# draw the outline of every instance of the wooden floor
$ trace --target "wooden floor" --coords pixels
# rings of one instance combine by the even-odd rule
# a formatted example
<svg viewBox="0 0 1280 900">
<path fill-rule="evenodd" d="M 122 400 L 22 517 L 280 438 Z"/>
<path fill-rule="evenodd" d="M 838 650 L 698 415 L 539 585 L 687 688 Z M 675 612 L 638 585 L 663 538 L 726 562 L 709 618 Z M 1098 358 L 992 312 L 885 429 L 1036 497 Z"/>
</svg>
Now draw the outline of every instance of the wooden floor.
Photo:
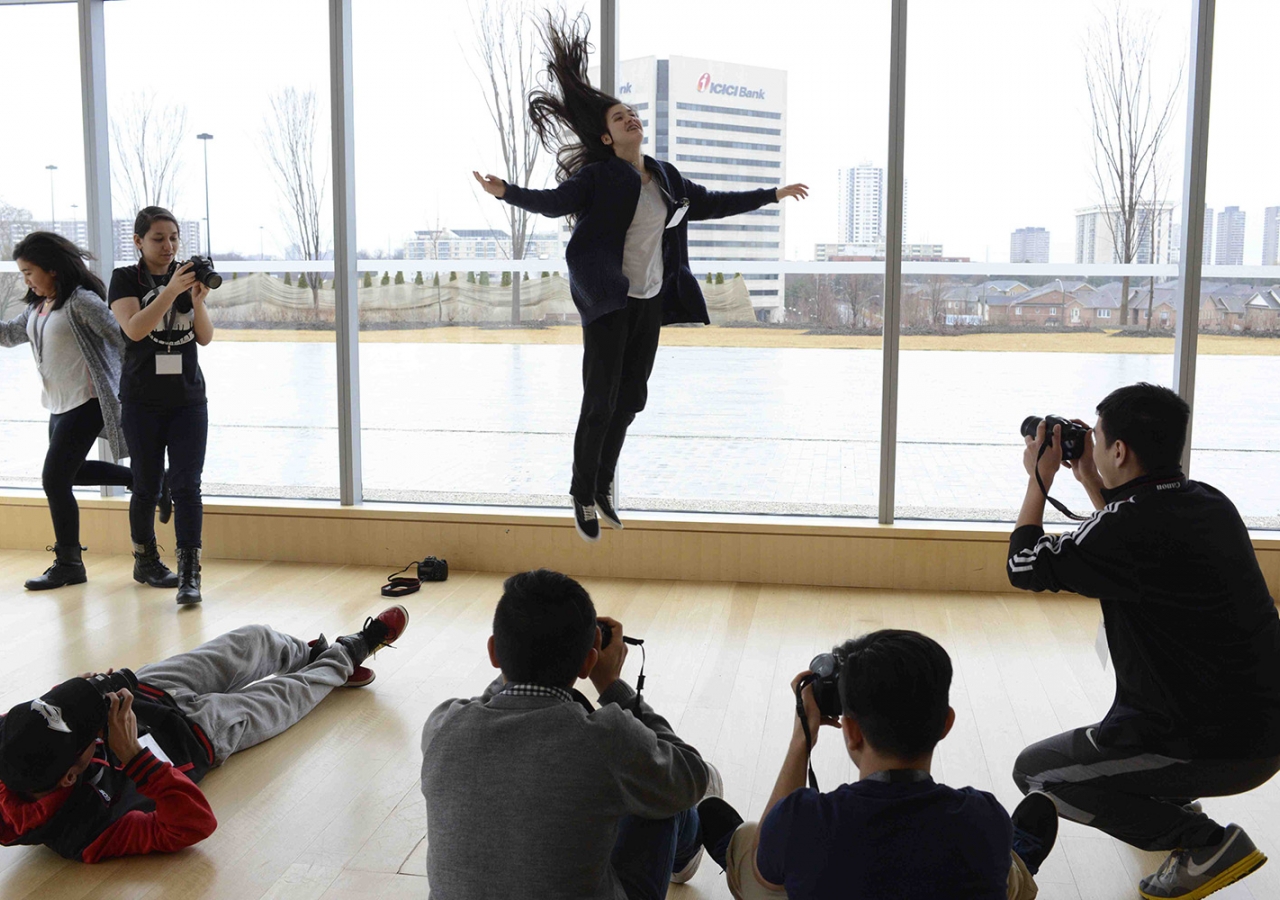
<svg viewBox="0 0 1280 900">
<path fill-rule="evenodd" d="M 1019 797 L 1008 773 L 1025 743 L 1097 719 L 1109 703 L 1113 682 L 1094 652 L 1098 605 L 1076 598 L 965 594 L 933 595 L 846 589 L 586 579 L 598 608 L 647 641 L 649 700 L 724 773 L 728 801 L 757 817 L 772 787 L 794 716 L 787 684 L 814 653 L 854 634 L 881 627 L 911 627 L 932 635 L 949 650 L 956 668 L 951 696 L 957 725 L 938 750 L 934 771 L 939 780 L 991 790 L 1010 808 Z M 421 726 L 430 710 L 445 698 L 478 693 L 493 676 L 484 649 L 501 576 L 461 572 L 406 599 L 413 621 L 403 640 L 371 661 L 379 680 L 366 690 L 338 690 L 290 732 L 233 758 L 202 783 L 221 825 L 209 840 L 180 854 L 86 865 L 65 862 L 43 848 L 0 848 L 0 899 L 208 898 L 294 900 L 425 897 L 425 812 L 418 786 Z M 211 561 L 206 568 L 204 606 L 178 613 L 170 593 L 134 585 L 129 558 L 90 556 L 90 584 L 43 594 L 25 593 L 20 582 L 47 566 L 48 554 L 0 551 L 0 711 L 80 671 L 140 665 L 184 650 L 240 624 L 261 622 L 307 638 L 349 632 L 385 605 L 377 590 L 386 573 L 377 569 L 296 564 Z M 1043 900 L 1137 897 L 1136 881 L 1158 865 L 1159 855 L 1141 853 L 1089 829 L 1065 823 L 1060 842 L 1039 876 Z M 1280 857 L 1280 779 L 1248 796 L 1206 801 L 1209 814 L 1241 823 L 1269 856 Z M 832 731 L 814 754 L 821 783 L 831 787 L 855 773 Z M 1272 864 L 1216 898 L 1280 898 L 1280 865 Z M 706 863 L 690 885 L 672 887 L 675 900 L 729 897 L 717 867 Z M 625 675 L 633 680 L 640 660 L 634 650 Z"/>
</svg>

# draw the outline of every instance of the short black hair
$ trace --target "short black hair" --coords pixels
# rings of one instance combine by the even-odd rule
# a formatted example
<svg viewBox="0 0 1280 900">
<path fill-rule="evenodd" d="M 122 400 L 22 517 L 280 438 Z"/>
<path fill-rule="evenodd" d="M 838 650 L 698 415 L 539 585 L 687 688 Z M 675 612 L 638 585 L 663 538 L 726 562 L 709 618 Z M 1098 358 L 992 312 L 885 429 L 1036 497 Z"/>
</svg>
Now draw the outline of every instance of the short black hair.
<svg viewBox="0 0 1280 900">
<path fill-rule="evenodd" d="M 936 641 L 916 631 L 885 629 L 846 641 L 835 653 L 843 657 L 839 685 L 844 714 L 855 718 L 868 743 L 878 751 L 903 759 L 915 758 L 931 751 L 942 737 L 948 713 L 952 667 L 949 655 Z"/>
<path fill-rule="evenodd" d="M 138 237 L 145 237 L 155 222 L 162 221 L 169 221 L 180 232 L 180 224 L 174 214 L 164 207 L 156 206 L 148 206 L 140 210 L 135 219 L 134 234 Z"/>
<path fill-rule="evenodd" d="M 1168 388 L 1141 382 L 1112 391 L 1096 408 L 1108 448 L 1117 440 L 1122 439 L 1148 473 L 1179 467 L 1184 449 L 1191 408 L 1178 394 Z"/>
<path fill-rule="evenodd" d="M 506 581 L 492 622 L 495 648 L 506 681 L 560 687 L 573 684 L 596 639 L 597 617 L 594 605 L 587 591 L 575 579 L 545 568 L 510 576 Z"/>
</svg>

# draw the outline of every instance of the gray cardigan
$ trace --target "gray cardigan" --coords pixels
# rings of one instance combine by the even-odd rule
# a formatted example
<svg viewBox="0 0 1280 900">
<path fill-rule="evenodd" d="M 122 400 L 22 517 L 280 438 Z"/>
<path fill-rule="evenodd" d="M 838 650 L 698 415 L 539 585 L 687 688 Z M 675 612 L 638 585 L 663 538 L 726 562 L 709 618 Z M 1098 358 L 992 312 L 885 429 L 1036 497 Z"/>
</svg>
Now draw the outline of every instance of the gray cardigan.
<svg viewBox="0 0 1280 900">
<path fill-rule="evenodd" d="M 85 360 L 95 392 L 100 404 L 104 423 L 103 436 L 107 438 L 114 458 L 118 460 L 129 455 L 120 420 L 120 403 L 118 397 L 125 343 L 124 335 L 105 301 L 95 293 L 80 286 L 65 302 L 64 306 L 75 340 Z M 18 316 L 0 323 L 0 347 L 14 347 L 29 341 L 28 320 L 35 306 L 29 304 Z"/>
<path fill-rule="evenodd" d="M 600 697 L 600 708 L 591 713 L 580 703 L 551 698 L 500 694 L 501 679 L 478 698 L 449 700 L 432 711 L 423 730 L 422 790 L 426 800 L 428 827 L 427 873 L 431 900 L 510 900 L 517 897 L 544 900 L 625 900 L 626 895 L 609 862 L 620 819 L 627 815 L 660 820 L 694 806 L 705 794 L 709 775 L 698 751 L 675 736 L 669 724 L 620 680 Z"/>
</svg>

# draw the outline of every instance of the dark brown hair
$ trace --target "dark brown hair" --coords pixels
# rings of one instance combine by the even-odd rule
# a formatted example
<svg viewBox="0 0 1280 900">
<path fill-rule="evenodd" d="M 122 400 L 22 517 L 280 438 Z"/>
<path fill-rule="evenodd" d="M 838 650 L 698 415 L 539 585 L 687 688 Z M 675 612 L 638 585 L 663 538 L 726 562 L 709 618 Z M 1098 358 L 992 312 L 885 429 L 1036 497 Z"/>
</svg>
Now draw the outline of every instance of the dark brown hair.
<svg viewBox="0 0 1280 900">
<path fill-rule="evenodd" d="M 160 221 L 170 221 L 180 231 L 180 225 L 174 215 L 168 209 L 158 206 L 149 206 L 142 209 L 135 218 L 134 234 L 139 237 L 145 237 L 155 222 Z"/>
<path fill-rule="evenodd" d="M 105 300 L 106 290 L 101 280 L 87 268 L 85 260 L 95 258 L 61 235 L 45 231 L 35 231 L 23 238 L 14 248 L 12 255 L 15 260 L 24 261 L 55 275 L 56 294 L 53 309 L 61 309 L 67 299 L 80 287 L 87 289 Z M 29 289 L 24 299 L 30 304 L 40 303 L 44 300 Z"/>
</svg>

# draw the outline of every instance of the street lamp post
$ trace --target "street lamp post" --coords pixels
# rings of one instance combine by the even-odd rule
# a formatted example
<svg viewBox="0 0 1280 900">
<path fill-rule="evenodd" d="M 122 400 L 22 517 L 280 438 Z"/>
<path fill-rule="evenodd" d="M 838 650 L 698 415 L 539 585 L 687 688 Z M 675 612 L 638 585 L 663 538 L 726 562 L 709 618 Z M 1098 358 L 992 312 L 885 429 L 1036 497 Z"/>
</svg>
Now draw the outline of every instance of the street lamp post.
<svg viewBox="0 0 1280 900">
<path fill-rule="evenodd" d="M 260 225 L 259 227 L 260 233 L 260 260 L 265 259 L 264 252 L 263 233 L 264 235 L 264 226 Z"/>
<path fill-rule="evenodd" d="M 203 142 L 204 150 L 204 166 L 206 197 L 206 215 L 205 219 L 206 249 L 206 255 L 211 257 L 211 242 L 209 208 L 208 154 L 207 156 L 208 145 L 208 141 L 212 139 L 214 135 L 207 133 L 200 133 L 196 137 Z"/>
<path fill-rule="evenodd" d="M 80 244 L 78 232 L 78 213 L 79 205 L 74 203 L 70 205 L 73 217 L 73 223 L 71 239 L 73 243 Z"/>
<path fill-rule="evenodd" d="M 50 231 L 55 233 L 56 229 L 56 217 L 54 197 L 54 172 L 59 168 L 55 165 L 51 164 L 44 167 L 50 172 L 50 196 L 51 208 Z"/>
</svg>

